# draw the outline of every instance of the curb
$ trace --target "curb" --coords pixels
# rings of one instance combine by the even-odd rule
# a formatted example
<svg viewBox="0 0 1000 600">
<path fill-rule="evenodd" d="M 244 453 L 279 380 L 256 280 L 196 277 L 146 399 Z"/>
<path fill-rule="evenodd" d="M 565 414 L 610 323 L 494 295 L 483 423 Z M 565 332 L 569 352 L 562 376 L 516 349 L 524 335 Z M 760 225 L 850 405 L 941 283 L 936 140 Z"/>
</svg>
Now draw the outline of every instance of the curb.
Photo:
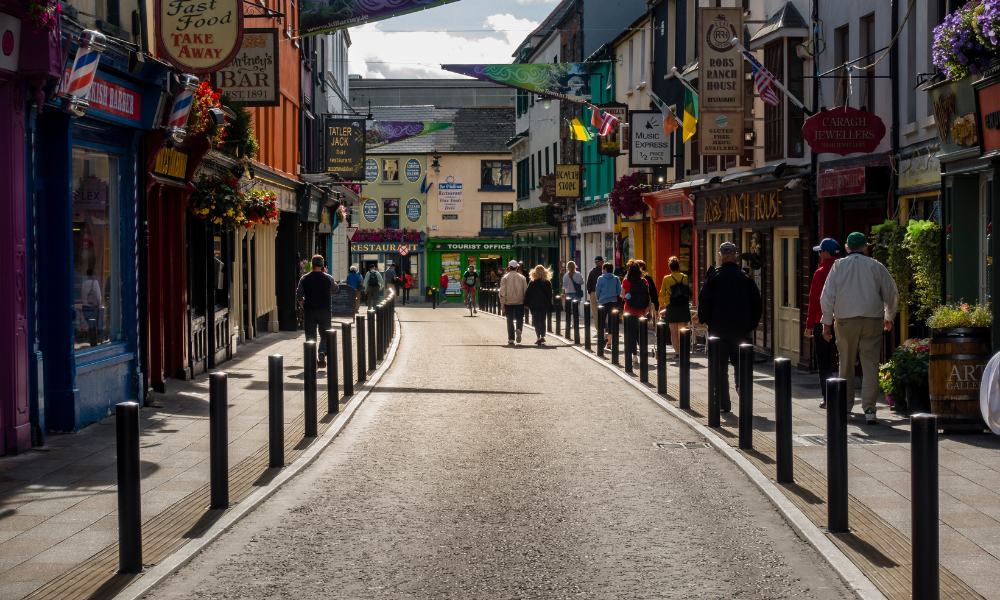
<svg viewBox="0 0 1000 600">
<path fill-rule="evenodd" d="M 550 331 L 545 334 L 563 342 L 570 348 L 612 371 L 655 403 L 711 442 L 714 447 L 745 473 L 748 477 L 774 505 L 797 534 L 815 548 L 860 600 L 887 600 L 885 596 L 843 552 L 827 538 L 825 533 L 808 519 L 804 513 L 790 501 L 772 481 L 768 479 L 735 448 L 731 446 L 711 429 L 696 420 L 614 366 L 600 359 L 561 335 Z M 490 316 L 503 318 L 503 316 L 483 312 Z"/>
<path fill-rule="evenodd" d="M 355 393 L 347 408 L 338 414 L 324 434 L 311 444 L 295 463 L 288 465 L 267 485 L 261 488 L 225 513 L 213 526 L 200 537 L 193 539 L 160 563 L 145 570 L 139 579 L 115 596 L 113 600 L 137 600 L 150 592 L 167 578 L 189 563 L 204 549 L 279 490 L 281 486 L 297 475 L 314 462 L 322 452 L 344 428 L 357 410 L 362 405 L 394 360 L 402 336 L 399 319 L 395 315 L 396 336 L 382 364 Z"/>
</svg>

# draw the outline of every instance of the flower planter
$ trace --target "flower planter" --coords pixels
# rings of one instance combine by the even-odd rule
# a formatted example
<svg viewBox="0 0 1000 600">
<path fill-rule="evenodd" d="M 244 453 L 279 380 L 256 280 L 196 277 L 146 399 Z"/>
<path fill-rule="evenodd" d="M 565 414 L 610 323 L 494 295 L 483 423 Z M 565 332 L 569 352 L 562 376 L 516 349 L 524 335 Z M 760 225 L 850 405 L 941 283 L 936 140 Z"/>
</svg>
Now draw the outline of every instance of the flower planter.
<svg viewBox="0 0 1000 600">
<path fill-rule="evenodd" d="M 931 412 L 938 415 L 939 426 L 946 431 L 971 430 L 981 430 L 986 427 L 981 414 L 979 393 L 983 371 L 991 356 L 989 328 L 985 327 L 967 328 L 938 328 L 933 330 L 930 353 L 930 366 L 928 375 L 930 407 Z"/>
</svg>

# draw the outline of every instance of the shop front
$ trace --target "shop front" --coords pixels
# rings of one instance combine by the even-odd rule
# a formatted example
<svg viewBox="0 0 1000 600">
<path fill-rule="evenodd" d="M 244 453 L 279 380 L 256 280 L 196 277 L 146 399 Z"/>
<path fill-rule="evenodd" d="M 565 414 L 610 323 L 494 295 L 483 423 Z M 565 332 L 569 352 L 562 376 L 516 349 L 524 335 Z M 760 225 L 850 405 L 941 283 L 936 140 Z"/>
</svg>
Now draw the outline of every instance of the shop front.
<svg viewBox="0 0 1000 600">
<path fill-rule="evenodd" d="M 278 222 L 267 225 L 258 223 L 249 229 L 238 229 L 235 234 L 234 294 L 231 305 L 239 329 L 235 331 L 240 344 L 263 334 L 287 329 L 279 317 L 279 289 L 282 294 L 287 312 L 290 303 L 292 316 L 298 307 L 293 298 L 298 279 L 304 272 L 303 262 L 312 256 L 302 256 L 302 247 L 299 197 L 302 193 L 300 183 L 259 163 L 255 163 L 256 176 L 251 187 L 274 193 L 279 213 Z M 293 318 L 292 327 L 297 328 L 297 319 Z"/>
<path fill-rule="evenodd" d="M 630 216 L 620 216 L 618 221 L 617 250 L 615 254 L 615 267 L 623 267 L 631 260 L 640 260 L 645 261 L 648 272 L 654 272 L 656 267 L 653 248 L 653 227 L 650 212 L 648 209 Z"/>
<path fill-rule="evenodd" d="M 510 240 L 501 238 L 492 240 L 430 239 L 428 243 L 427 287 L 439 288 L 441 275 L 447 275 L 450 281 L 445 291 L 447 300 L 461 301 L 460 275 L 471 265 L 480 273 L 480 287 L 486 289 L 498 287 L 500 279 L 505 271 L 510 260 L 516 257 L 514 245 Z"/>
<path fill-rule="evenodd" d="M 580 270 L 587 274 L 592 267 L 595 259 L 598 255 L 607 260 L 614 254 L 614 233 L 613 229 L 614 217 L 609 203 L 604 202 L 600 204 L 577 209 L 576 218 L 576 227 L 580 235 Z"/>
<path fill-rule="evenodd" d="M 424 263 L 425 248 L 423 242 L 383 241 L 375 241 L 371 240 L 355 241 L 351 240 L 350 244 L 351 264 L 358 267 L 358 271 L 363 276 L 371 266 L 375 266 L 379 272 L 384 274 L 388 264 L 392 264 L 398 276 L 408 271 L 414 279 L 414 289 L 420 289 L 420 277 L 427 267 Z M 421 294 L 413 293 L 410 301 L 419 301 L 423 299 Z M 355 240 L 359 237 L 356 233 Z"/>
<path fill-rule="evenodd" d="M 863 157 L 863 162 L 855 161 L 849 164 L 822 163 L 820 167 L 817 182 L 817 194 L 820 202 L 819 217 L 819 239 L 832 238 L 842 243 L 851 232 L 863 232 L 870 240 L 872 228 L 884 222 L 887 216 L 890 171 L 887 155 Z"/>
<path fill-rule="evenodd" d="M 679 260 L 681 273 L 692 275 L 692 289 L 700 289 L 697 271 L 692 272 L 692 266 L 698 263 L 697 236 L 694 226 L 694 204 L 690 196 L 691 188 L 680 187 L 643 194 L 643 200 L 649 206 L 653 229 L 653 255 L 656 268 L 650 270 L 658 285 L 669 272 L 669 257 L 676 256 Z"/>
<path fill-rule="evenodd" d="M 809 284 L 811 280 L 810 259 L 814 244 L 809 231 L 811 218 L 804 186 L 787 187 L 797 176 L 787 176 L 748 183 L 700 190 L 695 193 L 695 217 L 697 269 L 697 280 L 703 281 L 709 268 L 719 267 L 718 246 L 725 241 L 735 243 L 741 254 L 742 266 L 756 282 L 761 292 L 764 309 L 762 321 L 752 335 L 756 352 L 765 356 L 788 357 L 801 367 L 808 367 L 811 357 L 811 349 L 802 336 L 807 309 Z"/>
</svg>

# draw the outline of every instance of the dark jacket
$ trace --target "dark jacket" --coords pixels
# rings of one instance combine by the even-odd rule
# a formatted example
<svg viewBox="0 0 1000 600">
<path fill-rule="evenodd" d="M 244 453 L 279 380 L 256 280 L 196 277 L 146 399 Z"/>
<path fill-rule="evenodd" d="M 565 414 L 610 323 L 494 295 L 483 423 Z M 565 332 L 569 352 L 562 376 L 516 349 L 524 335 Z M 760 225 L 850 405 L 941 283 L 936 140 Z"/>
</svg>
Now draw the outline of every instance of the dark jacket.
<svg viewBox="0 0 1000 600">
<path fill-rule="evenodd" d="M 587 277 L 586 286 L 586 291 L 589 293 L 594 293 L 596 290 L 597 279 L 602 275 L 603 271 L 603 267 L 598 267 L 594 266 L 589 272 Z"/>
<path fill-rule="evenodd" d="M 648 288 L 650 297 L 650 301 L 654 308 L 657 314 L 660 308 L 658 296 L 659 295 L 657 287 L 652 277 L 647 274 L 642 278 L 646 281 Z"/>
<path fill-rule="evenodd" d="M 531 310 L 548 310 L 552 305 L 552 296 L 553 294 L 551 282 L 547 280 L 532 280 L 528 285 L 524 298 L 524 305 Z"/>
<path fill-rule="evenodd" d="M 753 280 L 735 262 L 725 262 L 712 275 L 708 276 L 699 294 L 698 316 L 701 322 L 707 324 L 709 332 L 714 335 L 725 336 L 746 336 L 759 325 L 763 312 L 763 307 L 760 292 Z"/>
</svg>

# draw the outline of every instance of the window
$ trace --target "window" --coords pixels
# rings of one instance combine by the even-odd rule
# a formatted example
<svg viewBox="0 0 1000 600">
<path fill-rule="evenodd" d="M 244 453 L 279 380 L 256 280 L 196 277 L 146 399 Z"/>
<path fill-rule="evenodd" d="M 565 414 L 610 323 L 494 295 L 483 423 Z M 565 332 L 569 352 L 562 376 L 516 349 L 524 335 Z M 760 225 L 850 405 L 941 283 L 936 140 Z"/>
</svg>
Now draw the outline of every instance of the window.
<svg viewBox="0 0 1000 600">
<path fill-rule="evenodd" d="M 630 38 L 629 43 L 628 70 L 628 85 L 627 89 L 628 93 L 631 93 L 633 89 L 633 74 L 634 40 Z"/>
<path fill-rule="evenodd" d="M 711 173 L 717 171 L 718 165 L 717 156 L 713 155 L 704 157 L 705 165 L 705 173 Z"/>
<path fill-rule="evenodd" d="M 399 229 L 399 198 L 385 198 L 383 201 L 383 211 L 384 215 L 383 220 L 383 228 Z"/>
<path fill-rule="evenodd" d="M 530 195 L 530 176 L 528 164 L 528 159 L 523 159 L 517 163 L 517 199 L 527 199 Z"/>
<path fill-rule="evenodd" d="M 79 350 L 120 341 L 121 309 L 119 291 L 121 285 L 119 259 L 119 189 L 118 158 L 111 154 L 74 146 L 72 153 L 74 190 L 73 199 L 73 245 L 75 333 L 75 349 Z"/>
<path fill-rule="evenodd" d="M 481 220 L 481 228 L 483 232 L 495 232 L 504 230 L 503 220 L 505 215 L 513 211 L 513 204 L 509 203 L 483 203 L 481 206 L 482 215 Z"/>
<path fill-rule="evenodd" d="M 906 37 L 907 41 L 906 64 L 905 71 L 907 81 L 905 90 L 914 90 L 917 84 L 916 80 L 918 71 L 917 58 L 917 19 L 909 18 L 906 23 L 907 31 Z M 907 110 L 906 112 L 907 118 L 906 123 L 912 123 L 917 120 L 916 111 L 916 94 L 905 94 Z M 932 46 L 929 42 L 927 45 Z"/>
<path fill-rule="evenodd" d="M 537 162 L 538 168 L 539 182 L 543 174 L 542 150 L 538 150 L 537 155 Z"/>
<path fill-rule="evenodd" d="M 779 94 L 779 103 L 776 107 L 764 102 L 765 145 L 765 158 L 769 160 L 783 157 L 784 146 L 783 141 L 784 132 L 783 125 L 783 114 L 784 102 L 783 95 Z M 779 81 L 783 81 L 783 39 L 765 46 L 764 67 Z"/>
<path fill-rule="evenodd" d="M 872 55 L 876 49 L 875 42 L 875 15 L 871 14 L 861 19 L 861 31 L 863 46 L 861 50 L 861 56 L 868 56 L 860 62 L 866 65 L 871 65 L 876 57 Z M 875 69 L 868 69 L 864 71 L 864 82 L 860 101 L 862 102 L 866 110 L 872 110 L 874 106 L 875 78 Z"/>
<path fill-rule="evenodd" d="M 552 150 L 553 162 L 555 164 L 559 164 L 558 151 L 557 153 L 558 146 L 558 142 L 554 142 L 552 146 Z"/>
<path fill-rule="evenodd" d="M 398 182 L 399 180 L 398 159 L 383 159 L 383 178 L 382 176 L 383 183 L 388 182 Z"/>
<path fill-rule="evenodd" d="M 526 90 L 516 89 L 517 117 L 527 112 L 528 108 L 528 96 L 529 94 Z"/>
<path fill-rule="evenodd" d="M 545 171 L 546 175 L 550 174 L 550 164 L 549 149 L 547 146 L 544 150 L 545 164 Z"/>
<path fill-rule="evenodd" d="M 733 239 L 731 230 L 717 230 L 707 232 L 707 240 L 706 256 L 707 254 L 706 268 L 713 266 L 717 268 L 722 264 L 718 255 L 718 251 L 721 244 L 728 241 L 732 243 Z"/>
<path fill-rule="evenodd" d="M 696 131 L 690 139 L 691 164 L 690 169 L 690 173 L 693 175 L 701 173 L 701 157 L 700 152 L 698 132 Z"/>
<path fill-rule="evenodd" d="M 534 155 L 529 157 L 531 176 L 531 189 L 536 189 L 536 173 L 535 168 Z"/>
<path fill-rule="evenodd" d="M 835 30 L 834 41 L 834 61 L 836 65 L 842 65 L 849 60 L 849 27 L 846 25 Z M 839 105 L 840 99 L 844 99 L 844 105 L 848 105 L 847 98 L 847 78 L 846 69 L 842 69 L 840 81 L 836 83 L 837 87 L 835 97 L 835 105 Z"/>
<path fill-rule="evenodd" d="M 483 190 L 503 190 L 508 191 L 512 189 L 512 161 L 500 160 L 492 161 L 481 161 L 481 173 L 482 171 L 481 186 Z"/>
<path fill-rule="evenodd" d="M 804 121 L 803 110 L 791 102 L 787 103 L 789 116 L 788 139 L 788 157 L 804 157 L 804 146 L 802 132 Z M 788 64 L 788 87 L 791 94 L 800 99 L 804 97 L 803 61 L 792 57 L 791 49 L 802 43 L 802 39 L 798 38 L 788 38 L 789 50 L 788 54 L 790 58 Z"/>
<path fill-rule="evenodd" d="M 640 30 L 640 59 L 639 82 L 638 86 L 645 86 L 645 79 L 645 29 Z"/>
</svg>

